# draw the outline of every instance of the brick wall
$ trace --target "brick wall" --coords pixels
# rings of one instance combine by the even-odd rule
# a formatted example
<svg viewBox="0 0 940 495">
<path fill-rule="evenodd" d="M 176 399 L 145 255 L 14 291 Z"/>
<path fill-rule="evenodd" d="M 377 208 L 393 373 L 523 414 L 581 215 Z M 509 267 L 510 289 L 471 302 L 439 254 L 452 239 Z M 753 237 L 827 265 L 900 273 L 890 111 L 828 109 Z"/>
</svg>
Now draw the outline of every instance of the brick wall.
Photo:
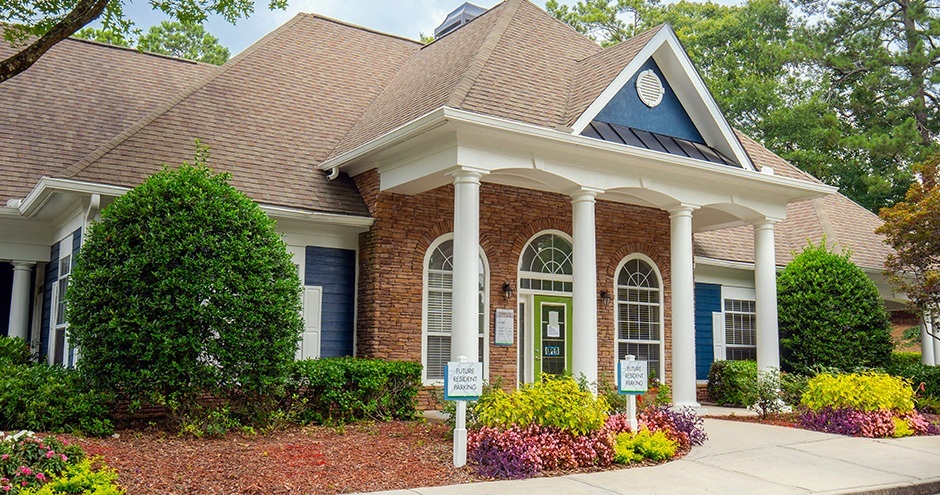
<svg viewBox="0 0 940 495">
<path fill-rule="evenodd" d="M 360 257 L 357 344 L 358 356 L 421 361 L 421 346 L 423 262 L 429 245 L 440 236 L 453 231 L 453 186 L 446 186 L 414 196 L 380 192 L 378 173 L 373 170 L 355 177 L 355 181 L 375 221 L 371 229 L 360 236 Z M 516 289 L 518 264 L 522 250 L 530 238 L 540 231 L 552 229 L 571 234 L 571 204 L 568 196 L 484 183 L 480 191 L 480 232 L 481 246 L 489 263 L 490 275 L 489 348 L 491 380 L 499 376 L 507 388 L 515 388 L 518 365 L 517 346 L 493 346 L 494 310 L 498 308 L 517 308 L 516 296 L 506 301 L 501 290 L 503 282 L 511 282 Z M 657 265 L 664 279 L 665 351 L 667 379 L 671 374 L 670 310 L 669 229 L 668 213 L 660 210 L 603 201 L 596 203 L 598 289 L 613 292 L 617 266 L 626 255 L 638 252 L 649 256 Z M 614 305 L 604 306 L 598 302 L 598 372 L 611 381 L 614 376 Z"/>
</svg>

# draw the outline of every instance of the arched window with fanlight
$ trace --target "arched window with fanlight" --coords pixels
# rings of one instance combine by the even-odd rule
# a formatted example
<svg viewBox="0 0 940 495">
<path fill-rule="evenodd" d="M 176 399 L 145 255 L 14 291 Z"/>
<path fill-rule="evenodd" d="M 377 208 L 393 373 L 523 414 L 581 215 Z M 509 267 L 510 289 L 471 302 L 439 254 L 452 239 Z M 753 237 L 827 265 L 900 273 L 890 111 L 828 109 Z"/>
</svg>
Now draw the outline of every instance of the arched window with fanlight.
<svg viewBox="0 0 940 495">
<path fill-rule="evenodd" d="M 571 293 L 573 284 L 572 277 L 572 244 L 565 234 L 557 232 L 544 232 L 531 239 L 524 249 L 520 262 L 520 289 L 529 290 Z"/>
<path fill-rule="evenodd" d="M 424 298 L 422 350 L 423 377 L 425 384 L 441 384 L 444 379 L 444 366 L 450 359 L 451 347 L 453 276 L 453 263 L 454 247 L 452 234 L 446 234 L 433 242 L 426 253 L 424 267 Z M 488 288 L 487 265 L 482 249 L 479 264 L 479 289 L 478 296 L 479 318 L 479 356 L 484 365 L 484 377 L 488 373 L 488 349 L 486 345 L 488 304 Z"/>
<path fill-rule="evenodd" d="M 624 359 L 628 355 L 635 355 L 637 360 L 648 361 L 648 370 L 660 379 L 664 379 L 663 340 L 663 326 L 662 279 L 656 264 L 649 258 L 641 254 L 633 254 L 622 261 L 617 271 L 616 286 L 616 351 L 618 360 Z"/>
</svg>

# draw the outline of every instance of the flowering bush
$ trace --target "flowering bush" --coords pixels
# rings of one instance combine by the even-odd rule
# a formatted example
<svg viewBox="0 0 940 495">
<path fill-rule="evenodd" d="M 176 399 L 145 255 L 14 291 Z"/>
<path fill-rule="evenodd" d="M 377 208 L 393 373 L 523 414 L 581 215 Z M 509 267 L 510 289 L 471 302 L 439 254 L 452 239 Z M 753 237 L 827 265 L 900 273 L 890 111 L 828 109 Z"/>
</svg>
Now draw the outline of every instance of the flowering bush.
<svg viewBox="0 0 940 495">
<path fill-rule="evenodd" d="M 15 494 L 25 487 L 38 487 L 64 471 L 69 465 L 77 462 L 83 458 L 83 453 L 79 447 L 66 444 L 53 437 L 40 438 L 26 430 L 13 434 L 0 433 L 0 494 Z"/>
<path fill-rule="evenodd" d="M 514 426 L 508 428 L 486 427 L 468 432 L 468 458 L 477 463 L 481 475 L 490 477 L 523 478 L 544 470 L 567 469 L 597 465 L 604 466 L 611 464 L 613 457 L 613 436 L 604 428 L 585 435 L 575 435 L 554 427 L 534 425 L 524 427 Z"/>
<path fill-rule="evenodd" d="M 105 465 L 99 469 L 94 469 L 92 460 L 85 459 L 73 464 L 69 465 L 61 474 L 39 487 L 31 487 L 21 490 L 20 495 L 69 495 L 73 494 L 94 495 L 123 495 L 125 491 L 116 485 L 117 473 Z"/>
<path fill-rule="evenodd" d="M 694 445 L 703 445 L 707 439 L 702 418 L 698 418 L 693 408 L 686 407 L 679 410 L 674 410 L 664 407 L 650 408 L 643 411 L 638 415 L 638 419 L 642 426 L 655 433 L 661 431 L 670 439 L 676 442 L 681 449 L 685 450 Z"/>
</svg>

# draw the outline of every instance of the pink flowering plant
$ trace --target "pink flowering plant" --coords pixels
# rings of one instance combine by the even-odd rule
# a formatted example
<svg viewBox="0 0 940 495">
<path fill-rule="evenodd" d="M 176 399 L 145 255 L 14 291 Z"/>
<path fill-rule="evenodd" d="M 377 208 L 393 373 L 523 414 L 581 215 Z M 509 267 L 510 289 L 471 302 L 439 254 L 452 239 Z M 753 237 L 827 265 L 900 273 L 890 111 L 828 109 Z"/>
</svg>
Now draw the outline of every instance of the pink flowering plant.
<svg viewBox="0 0 940 495">
<path fill-rule="evenodd" d="M 13 433 L 0 432 L 0 495 L 16 494 L 24 488 L 39 487 L 64 471 L 67 467 L 76 463 L 85 456 L 78 446 L 65 443 L 52 436 L 41 438 L 29 431 L 24 430 Z"/>
</svg>

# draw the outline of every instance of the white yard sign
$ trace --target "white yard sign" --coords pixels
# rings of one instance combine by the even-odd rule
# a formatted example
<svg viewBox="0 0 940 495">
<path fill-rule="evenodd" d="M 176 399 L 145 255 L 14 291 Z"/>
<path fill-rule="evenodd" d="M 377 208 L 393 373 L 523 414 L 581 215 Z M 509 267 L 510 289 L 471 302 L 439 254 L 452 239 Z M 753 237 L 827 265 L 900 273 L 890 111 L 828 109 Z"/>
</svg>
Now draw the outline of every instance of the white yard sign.
<svg viewBox="0 0 940 495">
<path fill-rule="evenodd" d="M 448 362 L 445 371 L 445 400 L 458 400 L 462 401 L 471 400 L 476 400 L 482 394 L 483 384 L 483 374 L 482 363 L 478 362 Z"/>
<path fill-rule="evenodd" d="M 648 361 L 622 360 L 619 361 L 618 380 L 618 390 L 620 394 L 631 394 L 635 395 L 645 393 L 648 388 Z"/>
</svg>

